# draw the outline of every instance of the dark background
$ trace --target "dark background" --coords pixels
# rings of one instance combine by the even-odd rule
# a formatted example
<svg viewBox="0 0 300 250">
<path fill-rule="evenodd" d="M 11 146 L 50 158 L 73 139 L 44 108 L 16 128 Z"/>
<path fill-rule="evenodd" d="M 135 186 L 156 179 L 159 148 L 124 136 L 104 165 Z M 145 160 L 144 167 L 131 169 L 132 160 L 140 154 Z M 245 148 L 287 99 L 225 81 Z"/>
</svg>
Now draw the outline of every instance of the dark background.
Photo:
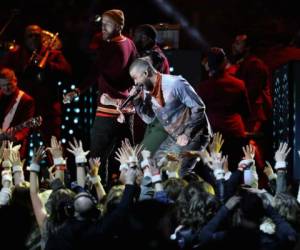
<svg viewBox="0 0 300 250">
<path fill-rule="evenodd" d="M 271 34 L 276 34 L 290 38 L 299 28 L 300 18 L 298 11 L 297 1 L 247 0 L 177 0 L 170 1 L 148 0 L 131 1 L 127 0 L 49 0 L 12 0 L 8 1 L 1 1 L 0 20 L 0 28 L 10 18 L 12 10 L 17 9 L 19 13 L 14 19 L 0 39 L 5 41 L 10 40 L 22 41 L 24 26 L 33 23 L 37 23 L 45 29 L 54 32 L 60 32 L 60 37 L 64 44 L 64 52 L 73 65 L 78 64 L 76 55 L 85 47 L 95 27 L 91 21 L 95 15 L 111 8 L 119 8 L 124 11 L 126 19 L 125 33 L 129 33 L 130 28 L 142 23 L 148 23 L 155 24 L 160 22 L 174 24 L 181 20 L 187 23 L 181 23 L 180 38 L 180 48 L 185 49 L 201 48 L 204 44 L 191 34 L 193 27 L 209 45 L 220 46 L 228 49 L 234 36 L 239 33 L 247 33 L 257 37 L 257 41 L 261 40 Z"/>
</svg>

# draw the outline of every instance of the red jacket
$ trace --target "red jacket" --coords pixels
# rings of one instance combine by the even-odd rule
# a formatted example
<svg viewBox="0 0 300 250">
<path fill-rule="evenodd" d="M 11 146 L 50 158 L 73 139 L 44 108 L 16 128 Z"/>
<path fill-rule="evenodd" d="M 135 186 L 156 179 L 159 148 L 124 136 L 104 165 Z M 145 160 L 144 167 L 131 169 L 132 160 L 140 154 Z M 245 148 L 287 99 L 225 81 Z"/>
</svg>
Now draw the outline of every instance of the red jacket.
<svg viewBox="0 0 300 250">
<path fill-rule="evenodd" d="M 249 114 L 249 105 L 247 91 L 244 82 L 228 74 L 225 74 L 216 78 L 211 78 L 202 83 L 200 83 L 196 89 L 196 91 L 206 105 L 206 112 L 214 132 L 221 132 L 224 136 L 245 137 L 245 126 L 243 120 L 247 118 Z"/>
</svg>

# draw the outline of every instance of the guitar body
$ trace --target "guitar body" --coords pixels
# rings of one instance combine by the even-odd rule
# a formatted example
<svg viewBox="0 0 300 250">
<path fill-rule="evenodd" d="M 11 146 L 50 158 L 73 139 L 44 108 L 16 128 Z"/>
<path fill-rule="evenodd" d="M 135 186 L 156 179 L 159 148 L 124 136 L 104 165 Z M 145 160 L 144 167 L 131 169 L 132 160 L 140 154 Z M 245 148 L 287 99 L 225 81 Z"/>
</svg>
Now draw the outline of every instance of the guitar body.
<svg viewBox="0 0 300 250">
<path fill-rule="evenodd" d="M 16 126 L 12 127 L 5 131 L 2 131 L 0 128 L 0 142 L 4 140 L 6 140 L 13 136 L 15 133 L 23 129 L 24 128 L 33 128 L 41 126 L 42 122 L 42 117 L 40 116 L 36 117 L 34 117 Z"/>
</svg>

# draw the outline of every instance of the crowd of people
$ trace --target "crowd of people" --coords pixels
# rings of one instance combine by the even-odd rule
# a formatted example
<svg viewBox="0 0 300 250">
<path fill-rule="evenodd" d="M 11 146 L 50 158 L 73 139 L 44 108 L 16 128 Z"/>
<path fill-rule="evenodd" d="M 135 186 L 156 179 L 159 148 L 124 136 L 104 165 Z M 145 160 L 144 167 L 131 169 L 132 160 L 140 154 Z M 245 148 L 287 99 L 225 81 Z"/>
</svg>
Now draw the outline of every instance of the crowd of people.
<svg viewBox="0 0 300 250">
<path fill-rule="evenodd" d="M 152 25 L 144 24 L 137 26 L 131 38 L 123 34 L 125 19 L 123 11 L 118 9 L 104 11 L 101 17 L 101 31 L 94 35 L 89 47 L 93 63 L 85 79 L 72 91 L 61 97 L 57 82 L 72 76 L 72 70 L 59 47 L 52 47 L 57 37 L 52 34 L 46 45 L 43 39 L 43 29 L 35 24 L 26 27 L 23 44 L 10 51 L 0 59 L 0 153 L 1 175 L 0 207 L 1 235 L 13 249 L 93 249 L 97 247 L 113 249 L 123 247 L 134 249 L 217 249 L 224 247 L 231 249 L 296 249 L 299 245 L 300 190 L 297 183 L 289 183 L 287 158 L 291 149 L 286 142 L 281 142 L 273 154 L 270 136 L 272 115 L 272 81 L 269 66 L 253 52 L 251 41 L 247 35 L 238 35 L 233 42 L 231 55 L 227 55 L 221 47 L 212 47 L 203 54 L 202 63 L 208 78 L 194 87 L 184 77 L 170 74 L 169 61 L 157 44 L 157 32 Z M 98 96 L 94 122 L 90 134 L 90 145 L 85 147 L 78 137 L 64 145 L 60 141 L 62 105 L 70 103 L 93 85 L 97 88 Z M 31 131 L 28 121 L 36 117 L 41 117 L 43 121 L 39 129 L 45 145 L 36 148 L 31 159 L 26 159 L 27 141 Z M 133 134 L 135 116 L 147 124 L 142 141 L 135 142 Z M 73 162 L 66 158 L 67 153 L 75 158 Z"/>
</svg>

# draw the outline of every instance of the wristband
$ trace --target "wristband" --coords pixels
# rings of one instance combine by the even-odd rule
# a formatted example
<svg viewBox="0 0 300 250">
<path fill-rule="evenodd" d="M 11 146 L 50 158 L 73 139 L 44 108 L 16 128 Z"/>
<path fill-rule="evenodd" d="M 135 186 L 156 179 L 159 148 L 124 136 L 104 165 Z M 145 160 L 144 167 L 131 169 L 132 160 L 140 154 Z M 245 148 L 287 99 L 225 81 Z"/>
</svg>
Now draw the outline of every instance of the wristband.
<svg viewBox="0 0 300 250">
<path fill-rule="evenodd" d="M 141 168 L 143 169 L 148 166 L 151 166 L 149 161 L 150 160 L 146 159 L 142 161 L 141 164 Z"/>
<path fill-rule="evenodd" d="M 2 167 L 5 168 L 11 168 L 12 167 L 12 163 L 8 160 L 4 160 L 2 163 Z"/>
<path fill-rule="evenodd" d="M 75 159 L 75 163 L 78 164 L 82 163 L 86 163 L 87 161 L 86 157 L 83 155 L 78 155 L 80 156 L 76 156 Z"/>
<path fill-rule="evenodd" d="M 216 179 L 217 180 L 224 179 L 225 171 L 222 169 L 215 169 L 213 172 Z"/>
<path fill-rule="evenodd" d="M 101 182 L 101 179 L 99 175 L 91 177 L 90 178 L 90 182 L 91 180 L 92 184 L 96 184 Z"/>
<path fill-rule="evenodd" d="M 162 157 L 157 163 L 157 167 L 160 168 L 165 165 L 168 161 L 166 156 Z"/>
<path fill-rule="evenodd" d="M 150 170 L 147 166 L 146 168 L 145 166 L 143 174 L 145 178 L 147 176 L 151 178 L 152 178 L 152 175 Z"/>
<path fill-rule="evenodd" d="M 12 170 L 13 168 L 13 173 L 20 172 L 24 171 L 23 170 L 21 165 L 17 165 L 13 166 Z"/>
<path fill-rule="evenodd" d="M 244 165 L 247 167 L 249 167 L 255 164 L 255 163 L 253 159 L 245 159 L 247 160 L 243 160 L 239 162 L 238 167 L 239 168 L 243 168 L 243 169 L 245 168 L 241 166 Z"/>
<path fill-rule="evenodd" d="M 275 167 L 274 167 L 276 170 L 281 169 L 285 169 L 286 167 L 286 162 L 284 161 L 276 161 Z"/>
<path fill-rule="evenodd" d="M 227 171 L 224 176 L 224 178 L 227 182 L 228 178 L 229 180 L 232 174 L 232 172 L 231 171 Z"/>
<path fill-rule="evenodd" d="M 9 201 L 11 196 L 11 192 L 10 188 L 2 188 L 0 194 L 0 205 L 4 205 L 8 204 Z"/>
<path fill-rule="evenodd" d="M 128 170 L 129 167 L 127 163 L 122 163 L 119 168 L 119 171 L 126 170 Z"/>
<path fill-rule="evenodd" d="M 128 163 L 136 163 L 134 164 L 138 163 L 138 160 L 136 156 L 129 156 L 128 161 Z"/>
<path fill-rule="evenodd" d="M 166 172 L 168 176 L 168 178 L 179 178 L 179 176 L 177 172 L 173 171 L 169 171 L 167 170 Z"/>
<path fill-rule="evenodd" d="M 63 171 L 67 170 L 67 168 L 65 164 L 59 164 L 61 165 L 56 165 L 55 167 L 56 171 L 60 170 L 58 171 Z"/>
<path fill-rule="evenodd" d="M 152 183 L 156 183 L 161 182 L 161 178 L 160 174 L 158 174 L 153 176 L 152 177 Z"/>
<path fill-rule="evenodd" d="M 66 164 L 65 159 L 64 161 L 63 157 L 58 157 L 60 158 L 55 158 L 53 159 L 54 163 L 54 165 L 61 165 Z"/>
<path fill-rule="evenodd" d="M 40 165 L 36 163 L 31 163 L 28 170 L 31 172 L 34 172 L 39 173 L 40 171 Z"/>
<path fill-rule="evenodd" d="M 4 187 L 4 182 L 7 181 L 12 182 L 12 176 L 10 172 L 10 171 L 9 171 L 6 170 L 2 171 L 2 184 Z"/>
</svg>

